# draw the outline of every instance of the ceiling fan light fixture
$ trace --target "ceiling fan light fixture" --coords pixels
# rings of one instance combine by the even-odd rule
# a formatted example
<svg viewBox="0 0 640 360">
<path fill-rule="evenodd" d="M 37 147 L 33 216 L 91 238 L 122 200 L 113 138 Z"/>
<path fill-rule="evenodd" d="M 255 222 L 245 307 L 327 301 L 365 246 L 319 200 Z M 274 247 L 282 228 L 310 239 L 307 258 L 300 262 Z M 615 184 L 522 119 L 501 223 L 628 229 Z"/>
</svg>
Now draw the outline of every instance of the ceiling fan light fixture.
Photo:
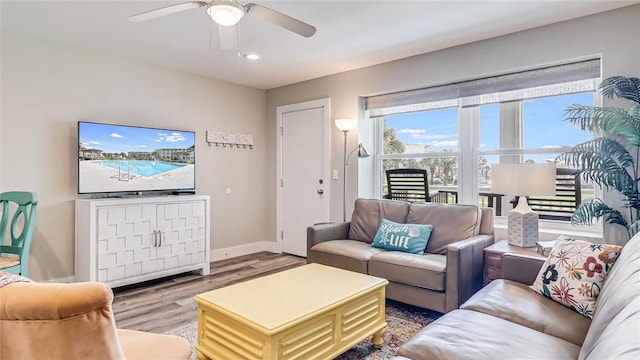
<svg viewBox="0 0 640 360">
<path fill-rule="evenodd" d="M 245 12 L 244 8 L 239 4 L 232 1 L 222 3 L 214 2 L 207 8 L 207 12 L 214 22 L 222 26 L 232 26 L 238 23 L 240 19 L 244 16 Z"/>
</svg>

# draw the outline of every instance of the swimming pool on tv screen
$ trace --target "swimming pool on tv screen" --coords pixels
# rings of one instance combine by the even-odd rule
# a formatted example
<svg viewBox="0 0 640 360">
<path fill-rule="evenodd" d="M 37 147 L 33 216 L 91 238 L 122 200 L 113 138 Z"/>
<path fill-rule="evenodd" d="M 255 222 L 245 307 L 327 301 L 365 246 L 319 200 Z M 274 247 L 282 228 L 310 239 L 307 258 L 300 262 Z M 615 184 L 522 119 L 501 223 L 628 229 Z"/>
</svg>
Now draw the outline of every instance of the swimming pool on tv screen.
<svg viewBox="0 0 640 360">
<path fill-rule="evenodd" d="M 157 175 L 183 167 L 188 164 L 180 163 L 173 163 L 145 160 L 130 160 L 126 161 L 106 160 L 98 160 L 93 162 L 99 165 L 126 172 L 130 169 L 133 174 L 149 177 Z"/>
</svg>

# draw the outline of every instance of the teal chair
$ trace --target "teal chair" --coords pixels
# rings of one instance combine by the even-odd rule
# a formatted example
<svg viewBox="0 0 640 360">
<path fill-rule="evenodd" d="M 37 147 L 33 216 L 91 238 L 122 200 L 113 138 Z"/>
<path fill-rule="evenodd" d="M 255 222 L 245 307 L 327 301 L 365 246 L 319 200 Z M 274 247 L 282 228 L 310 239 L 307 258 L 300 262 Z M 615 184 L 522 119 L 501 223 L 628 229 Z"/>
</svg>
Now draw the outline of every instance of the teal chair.
<svg viewBox="0 0 640 360">
<path fill-rule="evenodd" d="M 4 271 L 28 277 L 28 265 L 30 244 L 36 218 L 37 198 L 37 194 L 32 192 L 5 192 L 0 194 L 0 271 Z M 6 246 L 7 232 L 10 236 L 11 242 Z"/>
</svg>

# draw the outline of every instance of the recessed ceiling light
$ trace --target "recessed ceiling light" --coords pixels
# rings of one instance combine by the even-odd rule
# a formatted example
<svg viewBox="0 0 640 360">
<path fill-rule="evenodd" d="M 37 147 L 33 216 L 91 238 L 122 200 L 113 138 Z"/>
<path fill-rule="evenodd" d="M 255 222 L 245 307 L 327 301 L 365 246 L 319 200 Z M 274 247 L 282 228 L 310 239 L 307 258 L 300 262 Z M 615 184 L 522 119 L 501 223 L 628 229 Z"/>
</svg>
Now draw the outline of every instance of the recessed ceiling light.
<svg viewBox="0 0 640 360">
<path fill-rule="evenodd" d="M 257 60 L 261 57 L 257 54 L 253 53 L 248 53 L 243 55 L 244 58 L 250 60 Z"/>
</svg>

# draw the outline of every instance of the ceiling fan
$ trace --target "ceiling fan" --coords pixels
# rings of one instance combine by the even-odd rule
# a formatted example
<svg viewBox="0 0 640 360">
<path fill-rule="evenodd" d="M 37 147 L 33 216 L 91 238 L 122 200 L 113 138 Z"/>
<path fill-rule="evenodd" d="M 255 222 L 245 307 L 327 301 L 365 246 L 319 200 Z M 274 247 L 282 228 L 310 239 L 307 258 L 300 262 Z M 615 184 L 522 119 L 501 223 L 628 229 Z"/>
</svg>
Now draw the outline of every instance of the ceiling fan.
<svg viewBox="0 0 640 360">
<path fill-rule="evenodd" d="M 235 30 L 229 32 L 229 28 L 234 26 L 246 15 L 254 16 L 300 35 L 307 38 L 313 36 L 316 31 L 315 27 L 299 20 L 277 11 L 257 4 L 251 3 L 242 5 L 234 0 L 214 0 L 210 2 L 200 1 L 195 1 L 174 5 L 153 10 L 126 18 L 132 22 L 140 22 L 145 21 L 191 9 L 205 7 L 207 13 L 215 23 L 219 24 L 219 33 L 221 40 L 221 46 L 223 49 L 232 47 L 237 43 Z"/>
</svg>

